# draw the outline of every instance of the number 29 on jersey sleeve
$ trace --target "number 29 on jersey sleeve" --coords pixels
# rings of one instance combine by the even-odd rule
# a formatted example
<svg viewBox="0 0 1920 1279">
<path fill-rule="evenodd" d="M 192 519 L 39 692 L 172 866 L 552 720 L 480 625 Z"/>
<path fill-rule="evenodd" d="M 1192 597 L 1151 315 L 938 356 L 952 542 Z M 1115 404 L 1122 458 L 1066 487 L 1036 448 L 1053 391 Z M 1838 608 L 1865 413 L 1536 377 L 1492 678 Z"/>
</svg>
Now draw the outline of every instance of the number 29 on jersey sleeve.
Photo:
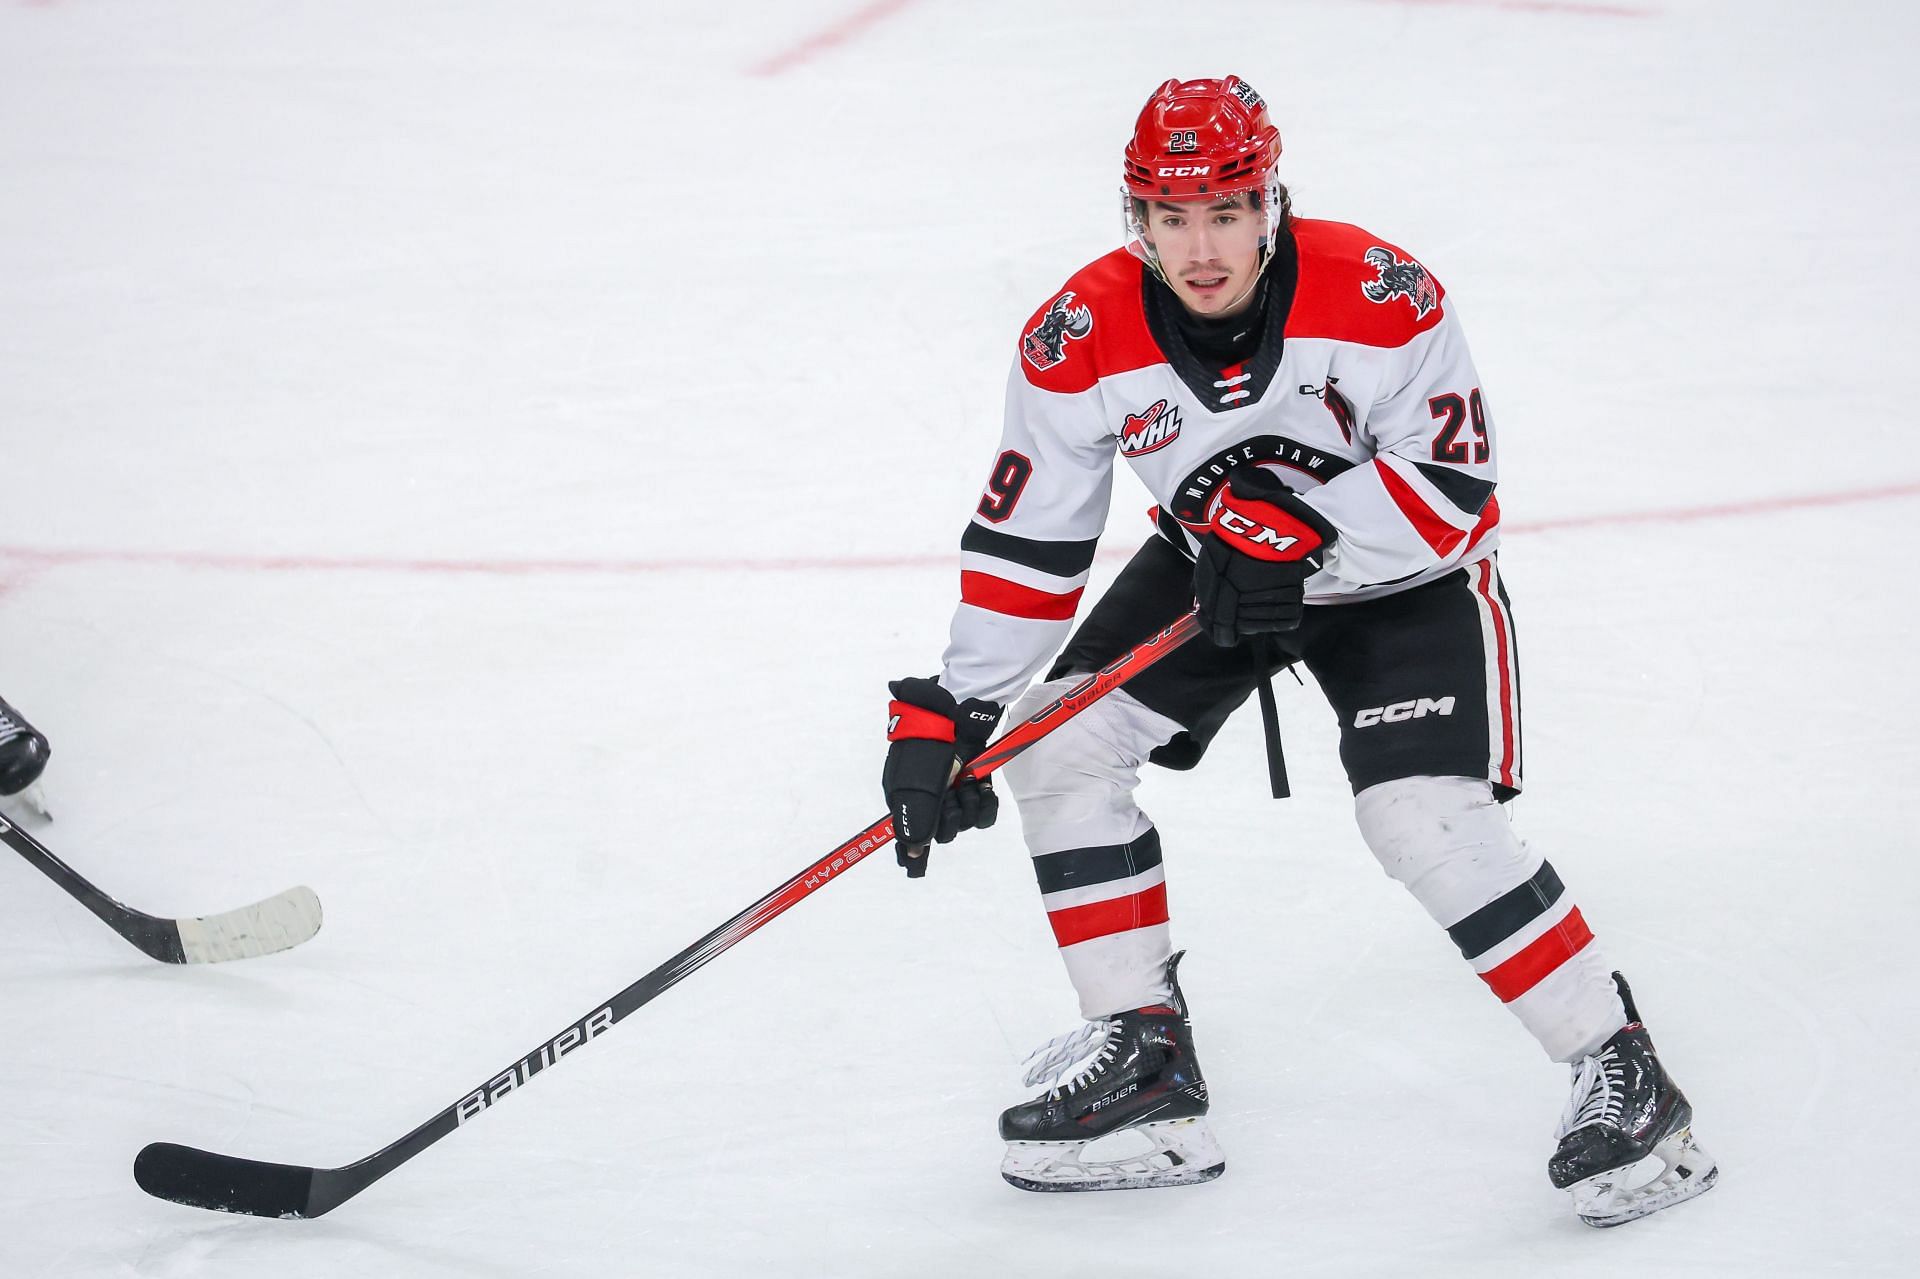
<svg viewBox="0 0 1920 1279">
<path fill-rule="evenodd" d="M 1032 474 L 1032 462 L 1025 455 L 1010 449 L 1001 453 L 995 463 L 987 483 L 986 490 L 977 509 L 978 514 L 989 521 L 1002 522 L 1012 514 Z"/>
</svg>

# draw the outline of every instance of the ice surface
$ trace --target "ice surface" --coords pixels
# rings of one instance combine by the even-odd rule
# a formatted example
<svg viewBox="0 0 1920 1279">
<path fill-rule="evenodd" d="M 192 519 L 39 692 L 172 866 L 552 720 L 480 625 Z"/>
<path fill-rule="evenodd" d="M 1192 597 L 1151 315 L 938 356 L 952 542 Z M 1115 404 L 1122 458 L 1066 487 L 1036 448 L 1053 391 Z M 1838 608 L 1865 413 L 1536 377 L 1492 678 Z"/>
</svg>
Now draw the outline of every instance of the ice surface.
<svg viewBox="0 0 1920 1279">
<path fill-rule="evenodd" d="M 0 9 L 0 690 L 53 735 L 48 844 L 129 904 L 157 913 L 206 914 L 307 882 L 326 900 L 326 931 L 290 954 L 199 970 L 149 965 L 26 867 L 0 868 L 0 1275 L 153 1276 L 1601 1275 L 1907 1273 L 1915 1249 L 1916 903 L 1913 497 L 1646 523 L 1605 517 L 1915 484 L 1915 9 L 1899 3 L 921 3 L 883 7 L 775 76 L 747 72 L 864 12 L 853 0 L 737 5 L 62 0 Z M 1503 434 L 1504 561 L 1524 635 L 1530 789 L 1516 812 L 1624 968 L 1724 1170 L 1700 1202 L 1605 1236 L 1580 1227 L 1543 1172 L 1566 1083 L 1360 844 L 1317 696 L 1282 691 L 1297 799 L 1265 801 L 1255 716 L 1234 723 L 1202 772 L 1149 779 L 1228 1176 L 1204 1189 L 1069 1199 L 1021 1196 L 999 1181 L 994 1123 L 1026 1051 L 1074 1018 L 1012 822 L 941 851 L 924 882 L 879 864 L 822 893 L 352 1204 L 309 1224 L 218 1217 L 147 1199 L 129 1175 L 140 1145 L 169 1139 L 262 1159 L 346 1163 L 423 1120 L 876 816 L 883 681 L 936 664 L 952 597 L 956 538 L 989 460 L 1017 326 L 1076 266 L 1118 242 L 1117 153 L 1137 105 L 1160 79 L 1236 70 L 1273 100 L 1299 209 L 1366 225 L 1432 266 L 1463 316 Z M 1110 548 L 1139 540 L 1141 494 L 1122 487 Z"/>
</svg>

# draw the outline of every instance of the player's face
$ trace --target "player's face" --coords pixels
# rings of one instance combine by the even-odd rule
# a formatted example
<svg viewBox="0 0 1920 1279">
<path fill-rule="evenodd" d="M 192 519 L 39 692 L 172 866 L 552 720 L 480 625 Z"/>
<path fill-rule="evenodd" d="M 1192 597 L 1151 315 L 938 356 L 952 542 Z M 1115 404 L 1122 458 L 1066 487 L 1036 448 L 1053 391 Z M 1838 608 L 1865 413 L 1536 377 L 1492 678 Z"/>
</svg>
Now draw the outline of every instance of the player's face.
<svg viewBox="0 0 1920 1279">
<path fill-rule="evenodd" d="M 1148 202 L 1146 214 L 1147 235 L 1157 255 L 1164 275 L 1182 303 L 1194 313 L 1207 316 L 1229 316 L 1250 305 L 1259 268 L 1264 219 L 1245 193 L 1212 201 Z"/>
</svg>

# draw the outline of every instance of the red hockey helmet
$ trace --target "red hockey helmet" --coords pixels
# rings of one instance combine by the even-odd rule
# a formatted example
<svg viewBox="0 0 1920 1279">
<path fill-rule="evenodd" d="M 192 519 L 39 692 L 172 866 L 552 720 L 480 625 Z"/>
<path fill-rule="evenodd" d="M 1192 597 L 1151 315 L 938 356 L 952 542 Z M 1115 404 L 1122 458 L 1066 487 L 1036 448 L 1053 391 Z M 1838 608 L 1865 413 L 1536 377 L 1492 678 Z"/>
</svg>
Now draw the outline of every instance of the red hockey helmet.
<svg viewBox="0 0 1920 1279">
<path fill-rule="evenodd" d="M 1265 220 L 1260 269 L 1264 269 L 1287 208 L 1277 172 L 1282 143 L 1260 95 L 1235 75 L 1224 79 L 1168 80 L 1153 93 L 1137 119 L 1134 134 L 1125 149 L 1122 209 L 1128 248 L 1156 274 L 1165 278 L 1147 227 L 1146 204 L 1150 201 L 1207 201 L 1249 192 Z"/>
<path fill-rule="evenodd" d="M 1168 80 L 1155 91 L 1141 112 L 1124 156 L 1125 185 L 1137 199 L 1186 200 L 1209 198 L 1265 188 L 1282 151 L 1279 132 L 1271 123 L 1263 98 L 1235 75 L 1224 79 Z"/>
</svg>

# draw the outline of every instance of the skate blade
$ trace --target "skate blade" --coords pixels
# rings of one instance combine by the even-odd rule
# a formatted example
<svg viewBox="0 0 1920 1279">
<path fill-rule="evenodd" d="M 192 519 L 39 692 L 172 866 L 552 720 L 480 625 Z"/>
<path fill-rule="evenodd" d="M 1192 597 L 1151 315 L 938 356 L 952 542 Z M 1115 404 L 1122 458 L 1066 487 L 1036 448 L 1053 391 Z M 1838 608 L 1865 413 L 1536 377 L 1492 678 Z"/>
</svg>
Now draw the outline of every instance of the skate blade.
<svg viewBox="0 0 1920 1279">
<path fill-rule="evenodd" d="M 1570 1188 L 1577 1214 L 1586 1225 L 1606 1229 L 1634 1221 L 1701 1195 L 1716 1185 L 1718 1174 L 1717 1161 L 1694 1141 L 1689 1126 L 1671 1135 L 1638 1163 L 1592 1177 Z"/>
<path fill-rule="evenodd" d="M 1205 1183 L 1222 1175 L 1226 1161 L 1204 1118 L 1195 1117 L 1140 1125 L 1112 1137 L 1145 1137 L 1150 1147 L 1144 1152 L 1107 1158 L 1088 1158 L 1089 1150 L 1099 1142 L 1009 1142 L 1001 1171 L 1004 1180 L 1022 1190 L 1044 1193 L 1156 1188 Z"/>
</svg>

